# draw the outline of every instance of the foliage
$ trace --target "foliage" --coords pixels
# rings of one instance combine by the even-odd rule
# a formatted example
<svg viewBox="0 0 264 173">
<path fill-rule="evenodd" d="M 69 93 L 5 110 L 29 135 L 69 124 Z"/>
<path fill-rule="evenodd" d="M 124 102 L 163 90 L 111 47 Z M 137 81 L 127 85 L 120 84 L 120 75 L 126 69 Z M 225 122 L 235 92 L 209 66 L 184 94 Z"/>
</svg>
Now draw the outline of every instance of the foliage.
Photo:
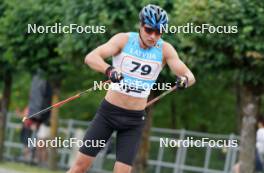
<svg viewBox="0 0 264 173">
<path fill-rule="evenodd" d="M 239 33 L 235 34 L 164 34 L 163 39 L 174 45 L 183 61 L 192 69 L 198 81 L 195 86 L 181 93 L 175 93 L 165 98 L 156 106 L 154 116 L 154 126 L 170 127 L 170 101 L 175 98 L 177 109 L 177 127 L 214 132 L 232 132 L 235 127 L 220 124 L 215 129 L 214 117 L 220 121 L 224 122 L 226 118 L 220 115 L 228 115 L 228 120 L 234 121 L 234 89 L 230 86 L 234 85 L 234 78 L 244 82 L 263 84 L 263 43 L 263 4 L 259 2 L 243 0 L 219 1 L 196 0 L 192 1 L 166 0 L 167 1 L 131 0 L 126 1 L 96 0 L 87 1 L 81 0 L 72 1 L 68 0 L 56 1 L 26 0 L 21 3 L 17 0 L 7 1 L 1 0 L 0 7 L 0 20 L 1 24 L 0 31 L 0 78 L 3 74 L 3 70 L 7 68 L 15 72 L 15 83 L 13 89 L 14 93 L 11 108 L 22 107 L 27 104 L 30 77 L 27 73 L 32 73 L 39 67 L 46 70 L 48 77 L 58 74 L 59 78 L 63 79 L 62 84 L 61 99 L 66 98 L 90 87 L 94 81 L 104 80 L 103 75 L 89 69 L 83 62 L 84 56 L 90 51 L 106 41 L 112 36 L 119 32 L 138 31 L 138 13 L 142 6 L 150 3 L 162 5 L 168 12 L 170 19 L 170 25 L 182 25 L 192 22 L 196 25 L 207 23 L 214 25 L 237 25 Z M 61 108 L 61 118 L 92 119 L 100 100 L 103 98 L 104 92 L 96 92 L 85 96 Z M 71 34 L 55 34 L 51 33 L 41 34 L 26 34 L 27 24 L 35 24 L 40 25 L 52 25 L 57 22 L 66 25 L 73 23 L 80 25 L 106 26 L 106 33 L 80 34 L 75 32 Z M 174 76 L 166 66 L 158 81 L 174 82 Z M 204 109 L 204 105 L 210 105 L 208 109 Z"/>
<path fill-rule="evenodd" d="M 176 8 L 174 15 L 175 17 L 171 24 L 183 25 L 181 24 L 192 23 L 196 25 L 208 24 L 216 26 L 237 26 L 238 31 L 237 33 L 221 34 L 214 33 L 214 34 L 206 32 L 205 34 L 179 34 L 180 42 L 183 47 L 181 48 L 187 52 L 194 64 L 200 68 L 209 69 L 210 71 L 219 73 L 220 71 L 231 70 L 233 74 L 234 79 L 239 81 L 242 83 L 250 83 L 256 85 L 263 85 L 264 81 L 263 77 L 264 73 L 263 69 L 264 67 L 264 47 L 263 43 L 264 25 L 264 4 L 259 1 L 241 0 L 243 1 L 235 0 L 214 1 L 202 0 L 203 1 L 196 0 L 192 1 L 175 1 L 178 5 Z"/>
<path fill-rule="evenodd" d="M 47 76 L 51 75 L 57 78 L 62 78 L 68 67 L 67 64 L 67 59 L 61 57 L 60 58 L 56 49 L 61 39 L 61 35 L 50 33 L 29 33 L 29 25 L 44 26 L 48 26 L 60 21 L 63 19 L 60 1 L 27 0 L 20 4 L 20 1 L 15 0 L 13 1 L 5 1 L 6 6 L 6 10 L 0 21 L 2 23 L 0 31 L 0 38 L 4 51 L 1 61 L 6 60 L 5 67 L 9 67 L 16 71 L 27 71 L 33 73 L 39 68 L 40 68 L 46 71 Z"/>
</svg>

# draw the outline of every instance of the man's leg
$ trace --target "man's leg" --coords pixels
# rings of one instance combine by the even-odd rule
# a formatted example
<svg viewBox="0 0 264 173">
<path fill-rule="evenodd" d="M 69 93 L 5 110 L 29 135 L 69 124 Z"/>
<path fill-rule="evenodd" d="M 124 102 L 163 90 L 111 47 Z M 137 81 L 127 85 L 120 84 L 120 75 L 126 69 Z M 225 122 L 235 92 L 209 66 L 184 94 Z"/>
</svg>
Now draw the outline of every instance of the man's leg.
<svg viewBox="0 0 264 173">
<path fill-rule="evenodd" d="M 116 161 L 114 167 L 114 173 L 131 173 L 132 167 L 132 166 L 126 164 Z"/>
<path fill-rule="evenodd" d="M 83 154 L 80 152 L 78 152 L 77 158 L 75 162 L 72 166 L 70 170 L 66 173 L 84 173 L 90 168 L 95 157 L 93 157 Z"/>
<path fill-rule="evenodd" d="M 109 124 L 108 124 L 103 115 L 99 112 L 98 112 L 95 117 L 92 121 L 90 126 L 85 135 L 83 139 L 84 145 L 80 147 L 77 157 L 76 161 L 72 167 L 68 172 L 69 173 L 83 173 L 87 171 L 90 168 L 93 161 L 100 150 L 104 148 L 104 146 L 87 146 L 85 145 L 86 143 L 92 145 L 90 141 L 93 141 L 97 143 L 101 141 L 106 143 L 110 137 L 113 132 L 113 130 Z"/>
<path fill-rule="evenodd" d="M 117 146 L 116 150 L 117 160 L 115 163 L 114 169 L 114 173 L 130 173 L 132 169 L 132 166 L 136 156 L 138 150 L 142 132 L 142 126 L 140 126 L 133 129 L 121 130 L 120 129 L 117 133 Z"/>
</svg>

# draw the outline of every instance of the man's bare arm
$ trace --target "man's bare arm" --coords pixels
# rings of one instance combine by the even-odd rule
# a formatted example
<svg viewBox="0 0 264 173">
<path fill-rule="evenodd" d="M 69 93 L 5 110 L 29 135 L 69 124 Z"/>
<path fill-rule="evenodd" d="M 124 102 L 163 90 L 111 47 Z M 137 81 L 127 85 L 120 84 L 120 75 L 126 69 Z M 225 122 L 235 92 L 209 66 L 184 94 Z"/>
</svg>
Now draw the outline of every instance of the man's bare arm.
<svg viewBox="0 0 264 173">
<path fill-rule="evenodd" d="M 106 70 L 110 65 L 105 62 L 104 59 L 117 54 L 120 52 L 126 43 L 128 39 L 128 34 L 124 33 L 119 33 L 112 37 L 109 41 L 102 45 L 98 47 L 89 53 L 85 58 L 85 63 L 91 68 L 99 72 L 105 73 Z"/>
<path fill-rule="evenodd" d="M 190 70 L 180 59 L 176 51 L 173 47 L 173 46 L 166 42 L 164 42 L 163 50 L 164 54 L 164 57 L 166 62 L 175 75 L 180 76 L 184 76 L 188 78 L 188 86 L 190 86 L 194 84 L 195 82 L 195 78 L 193 74 Z"/>
</svg>

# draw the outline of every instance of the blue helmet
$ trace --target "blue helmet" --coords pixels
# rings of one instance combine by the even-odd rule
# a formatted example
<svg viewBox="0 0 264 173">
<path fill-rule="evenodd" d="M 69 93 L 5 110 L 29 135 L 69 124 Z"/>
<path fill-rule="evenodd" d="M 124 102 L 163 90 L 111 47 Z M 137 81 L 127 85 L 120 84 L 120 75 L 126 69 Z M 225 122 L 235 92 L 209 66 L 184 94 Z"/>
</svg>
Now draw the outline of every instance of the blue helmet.
<svg viewBox="0 0 264 173">
<path fill-rule="evenodd" d="M 168 24 L 168 16 L 165 10 L 164 11 L 161 7 L 154 5 L 150 4 L 144 7 L 143 8 L 139 14 L 139 18 L 141 22 L 141 23 L 146 24 L 150 26 L 155 29 L 160 29 L 161 25 L 162 25 L 166 26 L 164 25 Z"/>
</svg>

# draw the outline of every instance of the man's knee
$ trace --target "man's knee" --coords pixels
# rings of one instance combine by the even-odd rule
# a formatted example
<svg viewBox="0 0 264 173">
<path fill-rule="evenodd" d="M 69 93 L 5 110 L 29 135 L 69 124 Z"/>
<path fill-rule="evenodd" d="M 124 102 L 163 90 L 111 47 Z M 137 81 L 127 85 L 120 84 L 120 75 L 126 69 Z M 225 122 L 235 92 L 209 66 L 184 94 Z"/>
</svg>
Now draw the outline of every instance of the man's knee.
<svg viewBox="0 0 264 173">
<path fill-rule="evenodd" d="M 72 166 L 74 167 L 70 167 L 72 168 L 68 171 L 66 172 L 69 173 L 85 173 L 86 169 L 82 168 L 84 167 Z"/>
<path fill-rule="evenodd" d="M 66 173 L 85 173 L 90 167 L 91 166 L 94 159 L 94 157 L 83 155 L 85 154 L 79 153 L 77 157 L 76 161 L 69 171 Z"/>
<path fill-rule="evenodd" d="M 91 161 L 90 163 L 88 162 L 83 162 L 79 160 L 71 167 L 71 169 L 66 173 L 85 173 L 90 166 L 91 165 Z"/>
<path fill-rule="evenodd" d="M 132 170 L 132 166 L 118 161 L 116 161 L 115 164 L 114 169 L 114 173 L 130 173 Z"/>
</svg>

